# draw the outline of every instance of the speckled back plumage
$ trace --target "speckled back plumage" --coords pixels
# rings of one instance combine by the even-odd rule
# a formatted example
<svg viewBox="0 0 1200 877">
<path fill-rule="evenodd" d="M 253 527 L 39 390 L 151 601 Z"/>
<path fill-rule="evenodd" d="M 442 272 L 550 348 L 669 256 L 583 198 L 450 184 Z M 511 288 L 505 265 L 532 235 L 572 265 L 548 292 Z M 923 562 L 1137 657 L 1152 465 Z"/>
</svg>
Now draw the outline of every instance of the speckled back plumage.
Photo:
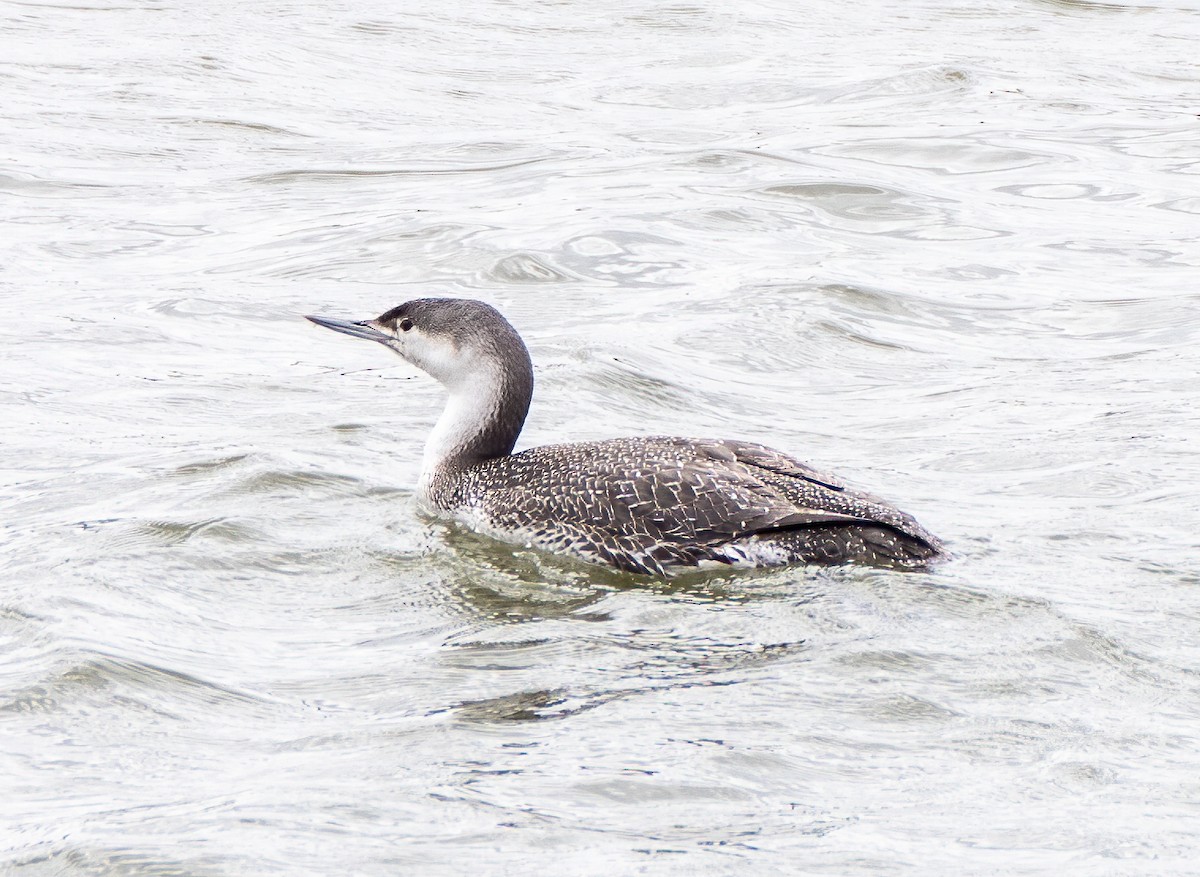
<svg viewBox="0 0 1200 877">
<path fill-rule="evenodd" d="M 451 470 L 433 479 L 429 499 L 441 509 L 465 511 L 470 524 L 485 532 L 512 534 L 533 546 L 569 553 L 635 573 L 663 574 L 673 568 L 695 566 L 706 562 L 769 565 L 797 562 L 835 563 L 860 562 L 903 568 L 921 568 L 939 553 L 940 543 L 911 517 L 870 494 L 846 488 L 841 481 L 764 446 L 747 442 L 656 436 L 545 446 Z"/>
</svg>

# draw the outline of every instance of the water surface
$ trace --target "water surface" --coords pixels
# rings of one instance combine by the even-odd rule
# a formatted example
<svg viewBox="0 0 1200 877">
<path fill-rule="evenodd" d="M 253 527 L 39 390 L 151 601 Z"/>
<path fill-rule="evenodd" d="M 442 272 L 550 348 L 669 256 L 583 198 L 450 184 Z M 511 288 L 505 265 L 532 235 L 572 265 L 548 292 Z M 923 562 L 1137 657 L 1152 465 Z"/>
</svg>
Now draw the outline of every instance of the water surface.
<svg viewBox="0 0 1200 877">
<path fill-rule="evenodd" d="M 1196 516 L 1200 299 L 1200 9 L 1187 2 L 645 3 L 247 4 L 13 2 L 2 8 L 0 207 L 4 237 L 0 578 L 0 870 L 16 875 L 581 874 L 1199 874 L 1200 710 Z M 957 560 L 931 574 L 804 569 L 643 581 L 503 547 L 423 517 L 412 503 L 422 443 L 442 404 L 438 387 L 380 348 L 314 329 L 301 313 L 363 318 L 427 293 L 479 297 L 501 307 L 530 343 L 539 384 L 522 445 L 647 432 L 749 437 L 789 451 L 894 499 L 949 542 Z"/>
</svg>

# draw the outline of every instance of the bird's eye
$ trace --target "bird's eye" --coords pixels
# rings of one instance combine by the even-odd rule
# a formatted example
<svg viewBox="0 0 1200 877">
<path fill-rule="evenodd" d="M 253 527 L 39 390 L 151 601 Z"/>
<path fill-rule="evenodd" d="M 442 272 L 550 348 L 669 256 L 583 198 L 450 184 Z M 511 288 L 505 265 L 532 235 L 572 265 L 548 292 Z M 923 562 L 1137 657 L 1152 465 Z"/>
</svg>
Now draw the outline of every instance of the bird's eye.
<svg viewBox="0 0 1200 877">
<path fill-rule="evenodd" d="M 413 327 L 413 321 L 408 318 L 404 318 L 398 324 L 401 331 L 406 332 L 410 331 Z"/>
</svg>

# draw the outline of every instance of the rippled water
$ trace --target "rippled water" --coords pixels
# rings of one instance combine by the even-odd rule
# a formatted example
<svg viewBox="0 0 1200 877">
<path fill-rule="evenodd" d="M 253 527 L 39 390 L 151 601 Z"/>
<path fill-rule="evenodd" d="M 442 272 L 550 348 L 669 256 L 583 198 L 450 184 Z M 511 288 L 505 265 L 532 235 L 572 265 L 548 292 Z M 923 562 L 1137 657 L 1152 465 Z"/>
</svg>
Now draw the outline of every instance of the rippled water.
<svg viewBox="0 0 1200 877">
<path fill-rule="evenodd" d="M 584 874 L 1200 874 L 1200 650 L 1196 518 L 1200 296 L 1200 8 L 1186 2 L 671 3 L 259 4 L 90 1 L 2 5 L 0 203 L 3 219 L 3 577 L 0 581 L 0 870 L 11 875 Z M 362 318 L 427 293 L 482 297 L 503 309 L 530 342 L 540 382 L 523 444 L 649 432 L 743 436 L 786 449 L 895 499 L 948 541 L 958 559 L 928 576 L 846 568 L 713 575 L 650 583 L 503 547 L 420 516 L 411 501 L 423 440 L 441 405 L 438 387 L 377 347 L 314 329 L 300 313 Z"/>
</svg>

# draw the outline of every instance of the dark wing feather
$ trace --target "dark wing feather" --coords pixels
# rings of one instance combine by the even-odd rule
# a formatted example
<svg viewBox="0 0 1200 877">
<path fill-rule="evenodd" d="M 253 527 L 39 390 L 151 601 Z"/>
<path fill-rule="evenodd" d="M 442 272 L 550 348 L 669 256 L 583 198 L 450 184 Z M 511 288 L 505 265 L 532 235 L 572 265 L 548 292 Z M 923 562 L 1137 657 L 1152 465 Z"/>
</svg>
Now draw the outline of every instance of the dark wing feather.
<svg viewBox="0 0 1200 877">
<path fill-rule="evenodd" d="M 761 445 L 733 441 L 719 443 L 731 446 L 738 461 L 756 470 L 759 477 L 799 506 L 815 505 L 827 512 L 842 512 L 859 520 L 882 524 L 905 536 L 927 543 L 933 549 L 940 550 L 940 543 L 911 516 L 897 509 L 886 501 L 870 493 L 849 487 L 837 477 L 815 469 L 782 453 Z"/>
<path fill-rule="evenodd" d="M 845 483 L 834 475 L 820 471 L 787 455 L 766 446 L 754 443 L 726 440 L 704 442 L 703 447 L 711 454 L 727 457 L 745 465 L 786 476 L 803 480 L 838 491 L 847 489 Z"/>
</svg>

